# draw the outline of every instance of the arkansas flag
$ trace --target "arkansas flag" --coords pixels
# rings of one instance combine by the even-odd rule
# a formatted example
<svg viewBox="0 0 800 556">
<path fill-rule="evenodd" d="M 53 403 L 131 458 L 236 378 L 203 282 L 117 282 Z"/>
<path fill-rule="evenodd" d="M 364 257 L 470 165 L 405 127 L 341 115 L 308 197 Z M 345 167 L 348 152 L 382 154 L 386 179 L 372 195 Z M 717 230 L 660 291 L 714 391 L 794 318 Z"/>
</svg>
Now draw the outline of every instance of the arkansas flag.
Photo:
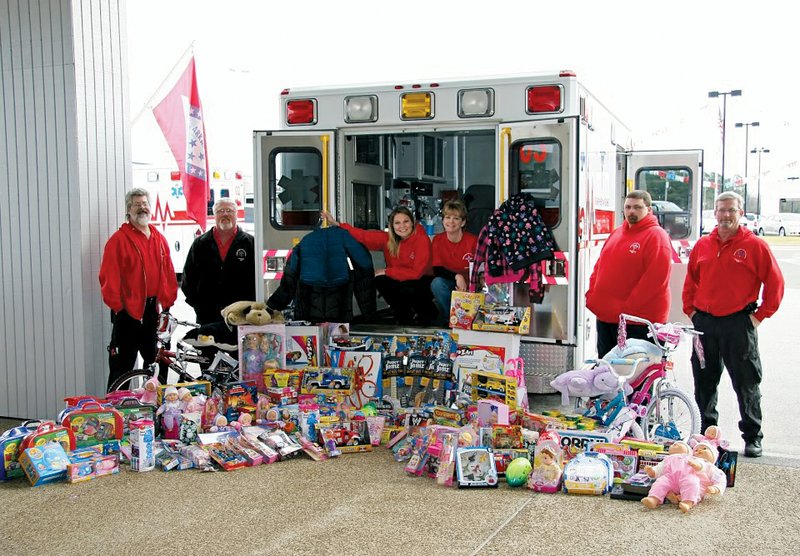
<svg viewBox="0 0 800 556">
<path fill-rule="evenodd" d="M 207 205 L 209 197 L 208 164 L 204 125 L 202 117 L 202 108 L 198 92 L 194 56 L 188 66 L 172 89 L 166 96 L 152 111 L 167 141 L 179 168 L 187 209 L 187 216 L 196 222 L 205 231 L 207 220 Z"/>
</svg>

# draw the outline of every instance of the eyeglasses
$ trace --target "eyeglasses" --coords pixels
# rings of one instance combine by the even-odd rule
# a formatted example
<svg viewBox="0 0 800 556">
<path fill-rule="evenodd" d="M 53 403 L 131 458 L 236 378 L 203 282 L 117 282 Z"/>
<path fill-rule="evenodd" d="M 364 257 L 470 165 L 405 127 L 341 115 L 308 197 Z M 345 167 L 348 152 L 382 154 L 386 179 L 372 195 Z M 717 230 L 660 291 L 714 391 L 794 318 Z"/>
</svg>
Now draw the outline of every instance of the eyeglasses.
<svg viewBox="0 0 800 556">
<path fill-rule="evenodd" d="M 132 207 L 135 208 L 149 207 L 149 203 L 146 201 L 142 201 L 144 202 L 136 202 L 131 204 Z"/>
<path fill-rule="evenodd" d="M 740 209 L 735 208 L 731 208 L 727 209 L 717 208 L 715 213 L 722 214 L 726 214 L 732 215 L 738 213 Z"/>
<path fill-rule="evenodd" d="M 233 209 L 225 208 L 221 208 L 217 210 L 216 210 L 215 214 L 235 214 L 237 210 Z"/>
</svg>

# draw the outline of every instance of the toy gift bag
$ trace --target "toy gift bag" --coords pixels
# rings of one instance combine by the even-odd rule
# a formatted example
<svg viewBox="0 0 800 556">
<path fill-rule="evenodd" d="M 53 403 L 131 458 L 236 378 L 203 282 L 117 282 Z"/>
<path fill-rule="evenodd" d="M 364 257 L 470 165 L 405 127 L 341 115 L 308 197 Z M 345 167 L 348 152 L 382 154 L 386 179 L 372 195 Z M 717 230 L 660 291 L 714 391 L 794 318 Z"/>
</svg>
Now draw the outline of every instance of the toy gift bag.
<svg viewBox="0 0 800 556">
<path fill-rule="evenodd" d="M 555 431 L 543 431 L 537 441 L 534 454 L 533 469 L 529 477 L 527 486 L 534 491 L 548 493 L 554 493 L 558 491 L 562 474 L 562 469 L 561 465 L 562 455 L 560 435 Z"/>
</svg>

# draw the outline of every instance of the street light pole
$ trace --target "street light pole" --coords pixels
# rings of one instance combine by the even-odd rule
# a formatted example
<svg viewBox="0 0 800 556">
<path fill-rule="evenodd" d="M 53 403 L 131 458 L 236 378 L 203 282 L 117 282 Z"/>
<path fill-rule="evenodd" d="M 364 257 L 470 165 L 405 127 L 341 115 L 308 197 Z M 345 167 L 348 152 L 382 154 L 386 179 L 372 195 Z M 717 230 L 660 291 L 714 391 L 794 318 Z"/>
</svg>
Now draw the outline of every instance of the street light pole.
<svg viewBox="0 0 800 556">
<path fill-rule="evenodd" d="M 721 182 L 721 189 L 720 193 L 725 191 L 725 156 L 726 134 L 726 112 L 727 96 L 741 96 L 742 92 L 741 90 L 733 90 L 725 92 L 713 91 L 708 93 L 709 98 L 717 98 L 722 95 L 723 99 L 722 133 L 722 159 Z"/>
<path fill-rule="evenodd" d="M 770 150 L 766 148 L 761 147 L 759 148 L 755 148 L 750 151 L 750 153 L 754 154 L 758 153 L 758 186 L 757 213 L 760 219 L 761 211 L 761 198 L 760 194 L 761 174 L 761 153 L 770 153 Z"/>
<path fill-rule="evenodd" d="M 748 176 L 749 178 L 748 170 L 749 148 L 749 127 L 751 126 L 756 127 L 760 126 L 760 122 L 751 122 L 749 123 L 736 123 L 734 127 L 739 128 L 744 127 L 746 134 L 745 165 L 745 178 L 744 201 L 744 211 L 747 212 L 748 198 Z"/>
</svg>

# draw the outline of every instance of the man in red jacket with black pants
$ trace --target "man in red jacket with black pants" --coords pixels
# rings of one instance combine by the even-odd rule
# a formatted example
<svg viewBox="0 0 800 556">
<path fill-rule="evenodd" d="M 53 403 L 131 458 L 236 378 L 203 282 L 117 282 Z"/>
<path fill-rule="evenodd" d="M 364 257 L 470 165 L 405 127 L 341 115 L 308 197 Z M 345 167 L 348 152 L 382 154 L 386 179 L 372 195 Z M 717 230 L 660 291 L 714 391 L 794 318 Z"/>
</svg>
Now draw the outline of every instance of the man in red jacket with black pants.
<svg viewBox="0 0 800 556">
<path fill-rule="evenodd" d="M 635 189 L 627 194 L 624 207 L 625 222 L 608 236 L 590 278 L 589 288 L 586 294 L 586 306 L 597 316 L 597 346 L 599 358 L 604 356 L 617 344 L 617 332 L 620 313 L 626 313 L 655 322 L 664 323 L 668 317 L 671 297 L 669 283 L 672 266 L 672 249 L 668 234 L 659 224 L 652 212 L 650 193 Z M 647 339 L 648 327 L 631 323 L 626 326 L 628 338 Z"/>
<path fill-rule="evenodd" d="M 141 353 L 145 366 L 153 364 L 157 351 L 157 333 L 159 306 L 166 312 L 176 301 L 178 286 L 166 239 L 149 223 L 151 218 L 149 193 L 140 187 L 126 192 L 126 221 L 109 239 L 104 249 L 99 276 L 103 301 L 111 309 L 112 335 L 109 347 L 109 387 L 120 376 L 133 369 L 137 353 Z M 158 376 L 161 383 L 166 383 L 168 369 L 162 368 Z"/>
<path fill-rule="evenodd" d="M 746 228 L 738 225 L 744 213 L 742 197 L 732 191 L 719 194 L 715 202 L 715 215 L 718 225 L 711 234 L 700 239 L 691 252 L 683 293 L 683 311 L 691 318 L 696 330 L 703 332 L 701 340 L 705 362 L 702 367 L 697 354 L 692 355 L 695 395 L 702 417 L 702 430 L 711 425 L 717 425 L 718 415 L 716 406 L 723 362 L 728 371 L 738 400 L 741 419 L 738 424 L 745 443 L 745 457 L 759 457 L 762 453 L 760 386 L 762 373 L 756 328 L 779 308 L 784 292 L 784 278 L 768 245 Z M 761 305 L 757 300 L 763 284 Z"/>
</svg>

